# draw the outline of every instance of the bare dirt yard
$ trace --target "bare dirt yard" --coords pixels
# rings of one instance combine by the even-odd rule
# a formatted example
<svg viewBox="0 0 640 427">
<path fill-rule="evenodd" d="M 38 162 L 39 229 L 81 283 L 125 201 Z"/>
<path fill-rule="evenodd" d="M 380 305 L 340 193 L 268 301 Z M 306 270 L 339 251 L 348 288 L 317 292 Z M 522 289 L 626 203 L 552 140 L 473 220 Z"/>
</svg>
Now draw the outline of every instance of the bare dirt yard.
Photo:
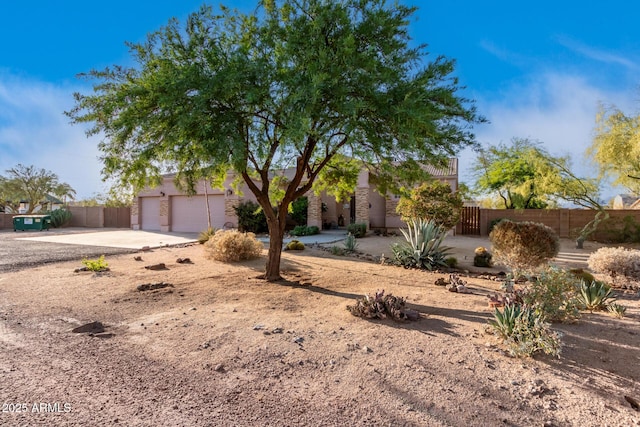
<svg viewBox="0 0 640 427">
<path fill-rule="evenodd" d="M 560 359 L 543 356 L 520 359 L 508 356 L 494 335 L 487 332 L 487 320 L 492 317 L 487 295 L 500 290 L 500 283 L 489 275 L 463 274 L 472 294 L 450 293 L 433 282 L 446 274 L 409 270 L 356 258 L 335 256 L 317 248 L 283 254 L 284 281 L 270 284 L 258 279 L 266 259 L 230 265 L 206 259 L 200 244 L 129 254 L 107 255 L 110 271 L 102 273 L 74 272 L 81 260 L 32 267 L 0 274 L 0 394 L 2 402 L 0 426 L 55 426 L 365 426 L 640 426 L 640 411 L 631 403 L 640 400 L 640 302 L 634 293 L 618 293 L 618 302 L 627 307 L 627 316 L 621 320 L 606 313 L 584 313 L 577 323 L 552 325 L 561 332 L 564 345 Z M 357 298 L 381 290 L 406 298 L 410 307 L 420 312 L 420 320 L 406 323 L 356 318 L 345 308 Z M 371 254 L 389 253 L 390 238 L 368 237 L 361 240 L 362 250 Z M 457 250 L 462 269 L 466 269 L 473 251 Z M 166 270 L 150 270 L 143 267 L 165 262 Z M 178 258 L 189 258 L 190 263 L 177 263 Z"/>
</svg>

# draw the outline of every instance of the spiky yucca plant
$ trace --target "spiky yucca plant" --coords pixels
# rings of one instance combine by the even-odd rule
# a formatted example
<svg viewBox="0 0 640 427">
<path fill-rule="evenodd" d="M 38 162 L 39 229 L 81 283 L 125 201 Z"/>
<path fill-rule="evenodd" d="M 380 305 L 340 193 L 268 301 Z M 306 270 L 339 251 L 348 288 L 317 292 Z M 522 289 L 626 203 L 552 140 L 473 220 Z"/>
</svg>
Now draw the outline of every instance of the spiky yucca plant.
<svg viewBox="0 0 640 427">
<path fill-rule="evenodd" d="M 513 356 L 530 356 L 537 352 L 541 351 L 550 355 L 556 356 L 560 355 L 561 345 L 558 334 L 549 329 L 548 324 L 544 321 L 544 317 L 530 308 L 525 306 L 517 305 L 506 305 L 502 313 L 497 307 L 494 313 L 494 320 L 490 320 L 490 324 L 503 339 L 509 350 Z"/>
<path fill-rule="evenodd" d="M 616 303 L 611 303 L 607 305 L 607 309 L 610 313 L 619 318 L 623 318 L 625 316 L 626 312 L 626 307 Z"/>
<path fill-rule="evenodd" d="M 580 292 L 578 297 L 581 304 L 589 311 L 599 311 L 605 309 L 609 303 L 613 302 L 613 294 L 611 288 L 604 283 L 599 281 L 593 281 L 589 282 L 581 281 L 580 286 Z"/>
<path fill-rule="evenodd" d="M 449 254 L 450 248 L 441 245 L 446 235 L 446 230 L 431 220 L 418 219 L 408 221 L 408 230 L 400 229 L 406 241 L 406 242 L 393 244 L 392 249 L 395 263 L 406 267 L 433 270 L 439 267 L 447 267 L 446 259 Z"/>
</svg>

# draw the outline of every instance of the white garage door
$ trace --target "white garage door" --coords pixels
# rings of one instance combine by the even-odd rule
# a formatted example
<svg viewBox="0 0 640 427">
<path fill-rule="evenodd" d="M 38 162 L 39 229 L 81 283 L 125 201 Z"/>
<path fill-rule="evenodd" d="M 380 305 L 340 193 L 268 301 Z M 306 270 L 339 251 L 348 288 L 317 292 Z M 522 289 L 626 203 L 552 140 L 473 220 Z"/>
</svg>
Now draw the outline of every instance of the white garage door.
<svg viewBox="0 0 640 427">
<path fill-rule="evenodd" d="M 141 212 L 141 229 L 149 231 L 160 231 L 160 197 L 145 197 L 141 199 L 141 204 L 140 208 Z"/>
<path fill-rule="evenodd" d="M 171 231 L 180 232 L 199 232 L 207 229 L 208 224 L 207 219 L 207 213 L 205 201 L 205 196 L 173 196 L 170 198 L 171 208 Z M 222 228 L 225 222 L 224 199 L 224 195 L 208 195 L 212 228 Z"/>
</svg>

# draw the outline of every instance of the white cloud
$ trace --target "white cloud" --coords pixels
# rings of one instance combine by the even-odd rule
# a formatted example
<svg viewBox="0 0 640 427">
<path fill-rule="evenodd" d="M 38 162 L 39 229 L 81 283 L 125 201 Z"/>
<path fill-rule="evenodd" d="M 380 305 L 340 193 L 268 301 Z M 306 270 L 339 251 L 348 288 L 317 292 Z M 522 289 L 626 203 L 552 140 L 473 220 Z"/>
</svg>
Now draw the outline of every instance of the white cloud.
<svg viewBox="0 0 640 427">
<path fill-rule="evenodd" d="M 524 66 L 532 60 L 523 55 L 509 50 L 505 48 L 501 47 L 497 45 L 493 42 L 489 40 L 484 39 L 479 42 L 479 46 L 486 51 L 500 60 L 513 65 L 520 66 Z"/>
<path fill-rule="evenodd" d="M 565 36 L 557 36 L 558 43 L 571 50 L 590 59 L 609 64 L 619 65 L 632 70 L 636 70 L 640 68 L 638 63 L 625 56 L 614 53 L 610 51 L 599 49 L 585 44 Z"/>
<path fill-rule="evenodd" d="M 61 181 L 69 184 L 76 190 L 78 198 L 90 197 L 93 193 L 105 191 L 100 176 L 101 164 L 98 158 L 97 138 L 87 139 L 82 126 L 72 126 L 63 112 L 73 106 L 72 92 L 79 89 L 68 86 L 57 86 L 47 83 L 13 76 L 7 73 L 0 72 L 0 174 L 5 174 L 5 170 L 18 164 L 31 165 L 49 170 L 58 175 Z"/>
<path fill-rule="evenodd" d="M 554 155 L 571 155 L 575 172 L 581 176 L 596 176 L 596 171 L 585 156 L 586 150 L 592 141 L 596 113 L 600 103 L 614 104 L 625 111 L 633 110 L 635 91 L 606 91 L 592 86 L 585 78 L 555 73 L 547 73 L 504 88 L 501 93 L 483 97 L 476 97 L 479 111 L 489 119 L 489 124 L 478 126 L 476 132 L 478 142 L 484 146 L 510 142 L 513 137 L 528 138 L 541 141 L 549 152 Z M 475 180 L 469 171 L 474 159 L 474 152 L 467 150 L 460 155 L 460 179 L 470 184 Z M 609 196 L 615 191 L 610 188 L 604 188 L 602 196 Z"/>
</svg>

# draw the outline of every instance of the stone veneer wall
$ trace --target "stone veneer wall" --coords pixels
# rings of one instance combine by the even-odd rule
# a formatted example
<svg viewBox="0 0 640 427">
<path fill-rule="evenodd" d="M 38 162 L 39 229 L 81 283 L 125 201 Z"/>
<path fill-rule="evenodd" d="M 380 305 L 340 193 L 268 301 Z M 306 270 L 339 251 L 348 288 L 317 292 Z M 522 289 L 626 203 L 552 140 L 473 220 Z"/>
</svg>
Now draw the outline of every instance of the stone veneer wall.
<svg viewBox="0 0 640 427">
<path fill-rule="evenodd" d="M 306 195 L 308 201 L 307 214 L 307 226 L 316 226 L 322 229 L 322 200 L 320 197 L 316 196 L 314 192 L 310 190 Z"/>
<path fill-rule="evenodd" d="M 355 193 L 356 203 L 356 223 L 365 223 L 368 231 L 369 227 L 369 187 L 361 187 L 356 189 Z"/>
<path fill-rule="evenodd" d="M 170 228 L 169 197 L 164 195 L 160 200 L 160 232 L 169 232 Z"/>
<path fill-rule="evenodd" d="M 137 197 L 135 197 L 132 204 L 131 209 L 131 228 L 135 230 L 139 230 L 140 228 L 139 213 L 139 202 Z"/>
</svg>

